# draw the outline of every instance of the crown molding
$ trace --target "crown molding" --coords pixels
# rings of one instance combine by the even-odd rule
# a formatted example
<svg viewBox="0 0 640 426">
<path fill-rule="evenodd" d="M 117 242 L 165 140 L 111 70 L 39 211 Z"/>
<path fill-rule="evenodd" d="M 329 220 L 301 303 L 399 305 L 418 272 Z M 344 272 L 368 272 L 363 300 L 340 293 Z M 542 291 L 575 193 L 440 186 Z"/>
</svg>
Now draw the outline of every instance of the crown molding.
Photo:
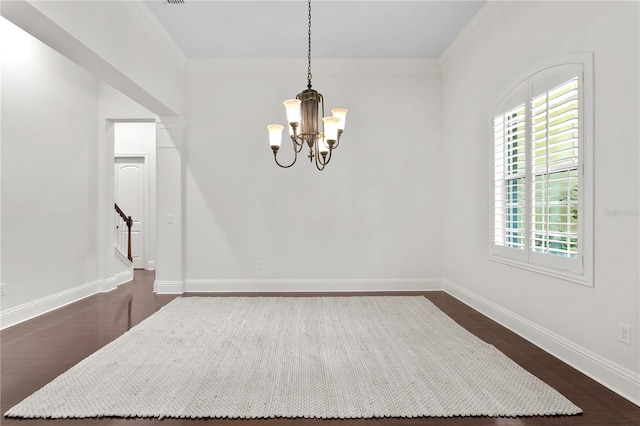
<svg viewBox="0 0 640 426">
<path fill-rule="evenodd" d="M 174 63 L 178 66 L 180 70 L 184 72 L 187 61 L 187 56 L 174 39 L 151 11 L 144 1 L 123 1 L 121 2 L 134 12 L 142 26 L 146 31 L 163 49 L 169 56 Z"/>
<path fill-rule="evenodd" d="M 440 62 L 436 59 L 425 59 L 421 58 L 409 59 L 381 58 L 320 58 L 312 60 L 312 64 L 314 72 L 325 74 L 439 74 L 441 70 Z M 185 70 L 188 73 L 294 73 L 298 74 L 306 71 L 307 59 L 297 58 L 188 58 Z"/>
<path fill-rule="evenodd" d="M 473 41 L 477 38 L 479 33 L 492 23 L 494 19 L 500 15 L 503 11 L 511 2 L 511 0 L 488 0 L 474 16 L 471 20 L 456 37 L 439 57 L 439 62 L 443 70 L 448 68 Z"/>
</svg>

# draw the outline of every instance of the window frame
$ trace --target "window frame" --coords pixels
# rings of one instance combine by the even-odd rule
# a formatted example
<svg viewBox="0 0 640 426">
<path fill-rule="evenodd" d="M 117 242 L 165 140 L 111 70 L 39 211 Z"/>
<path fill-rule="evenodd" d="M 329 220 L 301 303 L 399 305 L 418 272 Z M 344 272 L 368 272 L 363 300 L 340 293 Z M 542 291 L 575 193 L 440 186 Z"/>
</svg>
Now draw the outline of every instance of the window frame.
<svg viewBox="0 0 640 426">
<path fill-rule="evenodd" d="M 491 164 L 490 186 L 491 190 L 490 217 L 490 260 L 588 286 L 594 285 L 594 136 L 594 61 L 592 52 L 571 54 L 549 60 L 537 66 L 510 85 L 504 96 L 496 103 L 490 118 Z M 532 214 L 532 181 L 533 174 L 531 168 L 531 100 L 540 95 L 541 91 L 533 92 L 532 88 L 536 82 L 540 82 L 544 77 L 560 75 L 569 67 L 575 67 L 578 72 L 578 162 L 578 201 L 579 205 L 578 224 L 578 255 L 576 260 L 548 254 L 536 253 L 530 247 Z M 523 102 L 525 106 L 525 177 L 524 250 L 495 244 L 496 220 L 496 176 L 497 164 L 495 158 L 495 118 L 509 112 Z"/>
</svg>

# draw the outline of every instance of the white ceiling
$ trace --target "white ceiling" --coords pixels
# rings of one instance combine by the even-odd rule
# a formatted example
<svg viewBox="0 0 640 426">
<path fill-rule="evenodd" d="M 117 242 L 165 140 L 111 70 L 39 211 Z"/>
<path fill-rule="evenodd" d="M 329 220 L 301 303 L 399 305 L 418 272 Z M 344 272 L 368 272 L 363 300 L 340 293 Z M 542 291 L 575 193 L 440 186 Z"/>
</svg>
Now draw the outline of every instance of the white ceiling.
<svg viewBox="0 0 640 426">
<path fill-rule="evenodd" d="M 312 5 L 312 56 L 338 58 L 436 58 L 440 55 L 480 8 L 485 0 L 461 1 L 452 0 L 374 1 L 349 1 L 313 0 Z M 277 1 L 251 1 L 185 0 L 185 4 L 168 4 L 166 0 L 146 0 L 147 5 L 186 54 L 190 57 L 266 57 L 299 58 L 307 56 L 307 2 L 299 0 Z"/>
</svg>

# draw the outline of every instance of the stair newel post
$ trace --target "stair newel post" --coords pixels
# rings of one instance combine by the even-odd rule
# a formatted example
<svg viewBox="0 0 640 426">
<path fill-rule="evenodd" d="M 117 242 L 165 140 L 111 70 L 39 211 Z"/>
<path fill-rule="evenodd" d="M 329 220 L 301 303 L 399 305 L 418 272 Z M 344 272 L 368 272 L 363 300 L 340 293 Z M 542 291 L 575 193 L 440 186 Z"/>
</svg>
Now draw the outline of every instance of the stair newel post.
<svg viewBox="0 0 640 426">
<path fill-rule="evenodd" d="M 128 216 L 127 220 L 128 234 L 128 241 L 127 256 L 129 260 L 129 261 L 133 262 L 132 253 L 131 235 L 131 231 L 133 223 L 132 217 Z"/>
</svg>

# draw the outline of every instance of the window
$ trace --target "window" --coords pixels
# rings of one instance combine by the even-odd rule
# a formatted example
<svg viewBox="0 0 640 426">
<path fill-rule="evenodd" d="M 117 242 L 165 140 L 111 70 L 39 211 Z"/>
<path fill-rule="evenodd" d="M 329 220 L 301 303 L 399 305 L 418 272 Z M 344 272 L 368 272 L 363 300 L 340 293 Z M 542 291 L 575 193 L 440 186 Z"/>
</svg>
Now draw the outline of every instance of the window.
<svg viewBox="0 0 640 426">
<path fill-rule="evenodd" d="M 575 55 L 546 67 L 527 78 L 510 91 L 493 113 L 493 160 L 494 164 L 492 259 L 585 284 L 592 285 L 593 221 L 593 164 L 592 160 L 593 130 L 592 55 Z"/>
</svg>

